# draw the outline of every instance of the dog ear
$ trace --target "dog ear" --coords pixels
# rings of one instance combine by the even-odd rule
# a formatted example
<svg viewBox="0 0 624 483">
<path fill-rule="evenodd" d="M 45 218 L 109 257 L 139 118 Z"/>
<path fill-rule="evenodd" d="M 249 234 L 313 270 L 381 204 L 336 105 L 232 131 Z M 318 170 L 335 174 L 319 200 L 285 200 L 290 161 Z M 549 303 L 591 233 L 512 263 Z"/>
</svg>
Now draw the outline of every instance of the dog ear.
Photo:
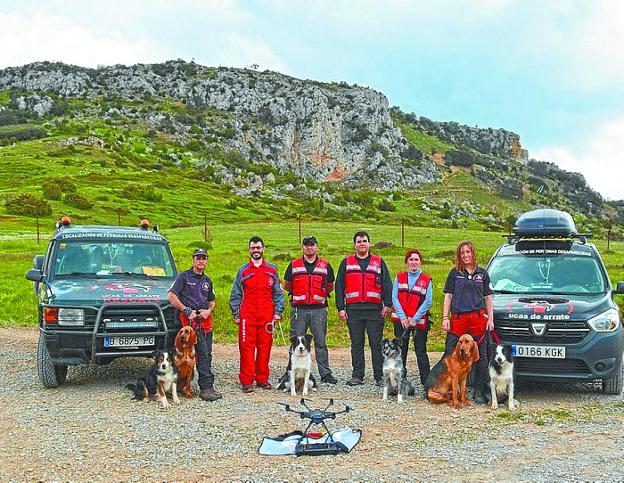
<svg viewBox="0 0 624 483">
<path fill-rule="evenodd" d="M 473 363 L 474 362 L 478 361 L 480 357 L 479 354 L 478 345 L 477 343 L 473 341 L 471 350 L 473 359 Z"/>
<path fill-rule="evenodd" d="M 180 336 L 180 332 L 177 333 L 175 338 L 174 343 L 176 349 L 181 351 L 182 349 L 182 345 Z"/>
<path fill-rule="evenodd" d="M 393 339 L 393 341 L 396 345 L 400 347 L 401 345 L 401 340 L 400 338 L 397 338 Z"/>
<path fill-rule="evenodd" d="M 198 341 L 198 337 L 196 331 L 192 329 L 190 337 L 190 341 L 192 346 L 196 345 Z"/>
<path fill-rule="evenodd" d="M 291 345 L 296 345 L 298 342 L 298 336 L 296 335 L 291 335 L 290 339 Z"/>
<path fill-rule="evenodd" d="M 458 338 L 458 340 L 453 351 L 454 357 L 459 358 L 461 357 L 461 342 Z"/>
</svg>

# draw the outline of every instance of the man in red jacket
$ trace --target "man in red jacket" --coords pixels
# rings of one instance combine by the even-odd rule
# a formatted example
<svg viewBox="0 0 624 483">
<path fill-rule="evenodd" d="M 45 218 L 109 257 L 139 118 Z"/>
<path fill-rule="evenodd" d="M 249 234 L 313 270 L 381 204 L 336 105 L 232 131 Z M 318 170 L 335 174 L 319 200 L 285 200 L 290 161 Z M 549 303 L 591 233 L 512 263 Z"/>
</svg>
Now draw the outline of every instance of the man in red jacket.
<svg viewBox="0 0 624 483">
<path fill-rule="evenodd" d="M 264 389 L 272 389 L 269 379 L 269 362 L 273 339 L 273 332 L 275 324 L 280 322 L 282 313 L 284 309 L 284 296 L 281 286 L 276 265 L 264 261 L 263 255 L 265 250 L 264 242 L 260 237 L 254 236 L 249 241 L 250 261 L 242 266 L 237 273 L 232 289 L 230 299 L 230 307 L 235 320 L 239 327 L 239 337 L 240 369 L 239 378 L 243 392 L 249 393 L 254 391 L 253 383 L 256 382 L 257 387 Z"/>
</svg>

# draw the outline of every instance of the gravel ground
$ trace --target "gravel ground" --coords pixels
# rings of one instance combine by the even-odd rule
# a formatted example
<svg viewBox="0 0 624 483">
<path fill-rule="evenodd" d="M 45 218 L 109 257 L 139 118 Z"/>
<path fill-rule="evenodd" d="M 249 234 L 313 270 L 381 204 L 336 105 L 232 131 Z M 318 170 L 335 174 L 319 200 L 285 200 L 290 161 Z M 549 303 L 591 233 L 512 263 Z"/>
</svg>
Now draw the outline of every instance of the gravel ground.
<svg viewBox="0 0 624 483">
<path fill-rule="evenodd" d="M 363 387 L 349 388 L 344 383 L 350 375 L 350 358 L 347 349 L 330 350 L 331 363 L 340 382 L 337 386 L 324 385 L 311 397 L 318 408 L 326 397 L 351 404 L 355 411 L 330 422 L 330 428 L 350 427 L 364 430 L 360 444 L 350 454 L 297 458 L 293 456 L 269 457 L 256 454 L 262 437 L 302 429 L 303 422 L 274 404 L 279 401 L 292 402 L 289 395 L 274 390 L 242 395 L 237 385 L 238 355 L 236 346 L 219 345 L 214 348 L 214 370 L 224 399 L 211 404 L 194 398 L 163 412 L 153 403 L 134 402 L 124 385 L 144 375 L 150 361 L 134 359 L 118 360 L 108 366 L 70 368 L 66 384 L 58 389 L 42 389 L 36 374 L 37 331 L 0 329 L 0 362 L 3 383 L 0 387 L 0 481 L 22 481 L 181 480 L 185 481 L 228 480 L 284 481 L 289 480 L 538 480 L 588 480 L 621 481 L 624 452 L 624 397 L 603 396 L 598 385 L 524 384 L 517 388 L 521 408 L 513 413 L 476 405 L 456 412 L 446 406 L 433 406 L 419 398 L 410 398 L 402 405 L 381 401 L 381 390 L 368 381 Z M 281 375 L 287 358 L 284 347 L 274 348 L 272 373 Z M 409 367 L 415 367 L 415 360 L 410 360 Z"/>
</svg>

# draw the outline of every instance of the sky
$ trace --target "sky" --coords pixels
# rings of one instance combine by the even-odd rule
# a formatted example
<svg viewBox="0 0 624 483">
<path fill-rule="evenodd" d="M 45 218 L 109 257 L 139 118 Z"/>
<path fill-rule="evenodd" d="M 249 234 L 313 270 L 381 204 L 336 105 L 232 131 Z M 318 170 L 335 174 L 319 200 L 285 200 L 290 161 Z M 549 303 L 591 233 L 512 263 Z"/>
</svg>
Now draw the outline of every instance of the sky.
<svg viewBox="0 0 624 483">
<path fill-rule="evenodd" d="M 100 65 L 150 63 L 181 59 L 211 66 L 249 67 L 257 63 L 260 70 L 270 69 L 300 78 L 356 84 L 384 92 L 392 106 L 438 121 L 454 121 L 472 126 L 502 128 L 518 133 L 531 158 L 554 162 L 565 170 L 583 173 L 590 186 L 608 199 L 624 199 L 624 3 L 620 0 L 526 0 L 522 1 L 502 0 L 321 0 L 317 1 L 281 0 L 98 0 L 0 0 L 0 68 L 47 60 L 91 67 Z"/>
</svg>

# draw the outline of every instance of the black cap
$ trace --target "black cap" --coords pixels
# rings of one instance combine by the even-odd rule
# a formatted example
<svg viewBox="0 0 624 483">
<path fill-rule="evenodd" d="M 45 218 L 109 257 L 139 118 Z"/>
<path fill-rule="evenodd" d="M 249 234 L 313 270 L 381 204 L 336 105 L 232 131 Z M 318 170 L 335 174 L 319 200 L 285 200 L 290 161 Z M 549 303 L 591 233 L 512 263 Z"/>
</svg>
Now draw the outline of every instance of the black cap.
<svg viewBox="0 0 624 483">
<path fill-rule="evenodd" d="M 198 248 L 194 250 L 193 254 L 193 258 L 197 256 L 203 256 L 207 257 L 207 253 L 205 249 L 201 248 Z"/>
<path fill-rule="evenodd" d="M 303 238 L 302 245 L 318 245 L 318 242 L 315 236 L 309 236 Z"/>
</svg>

